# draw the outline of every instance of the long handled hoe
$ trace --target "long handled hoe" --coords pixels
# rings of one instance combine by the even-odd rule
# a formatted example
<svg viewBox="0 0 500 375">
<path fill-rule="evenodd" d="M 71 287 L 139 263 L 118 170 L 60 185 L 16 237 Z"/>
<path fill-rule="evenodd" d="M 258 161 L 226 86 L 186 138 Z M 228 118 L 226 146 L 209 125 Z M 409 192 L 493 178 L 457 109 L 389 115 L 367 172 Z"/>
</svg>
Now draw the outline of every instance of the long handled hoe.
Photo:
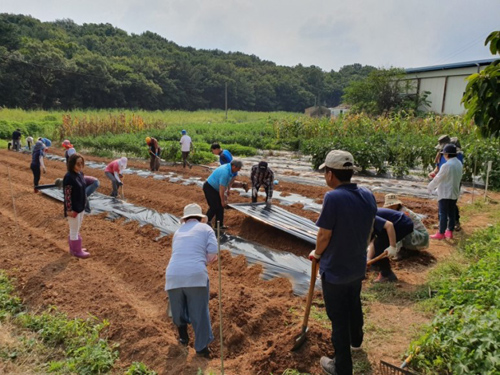
<svg viewBox="0 0 500 375">
<path fill-rule="evenodd" d="M 221 374 L 224 375 L 224 361 L 223 356 L 224 358 L 223 347 L 223 329 L 222 308 L 222 304 L 221 300 L 222 293 L 221 270 L 221 263 L 220 240 L 220 221 L 217 221 L 217 232 L 218 254 L 218 267 L 219 289 L 218 293 L 219 311 L 219 315 L 220 323 L 219 321 L 220 329 L 220 347 L 221 369 Z"/>
</svg>

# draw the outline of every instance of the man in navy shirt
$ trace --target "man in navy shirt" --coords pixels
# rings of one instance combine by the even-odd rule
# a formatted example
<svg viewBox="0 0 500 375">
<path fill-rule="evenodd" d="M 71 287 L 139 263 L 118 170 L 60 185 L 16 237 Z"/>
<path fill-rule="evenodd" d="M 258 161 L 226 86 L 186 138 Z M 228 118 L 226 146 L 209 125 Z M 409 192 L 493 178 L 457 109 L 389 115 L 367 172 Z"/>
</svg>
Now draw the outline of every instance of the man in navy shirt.
<svg viewBox="0 0 500 375">
<path fill-rule="evenodd" d="M 374 253 L 375 257 L 387 250 L 391 256 L 395 256 L 397 252 L 396 246 L 398 241 L 402 241 L 405 237 L 413 232 L 414 227 L 413 222 L 409 216 L 402 212 L 386 208 L 379 208 L 377 211 L 374 226 L 374 230 L 375 238 L 370 246 Z M 388 258 L 384 258 L 376 263 L 380 270 L 378 277 L 374 282 L 388 282 L 397 281 L 397 278 L 391 268 L 390 262 Z"/>
<path fill-rule="evenodd" d="M 322 211 L 316 224 L 319 228 L 317 236 L 316 247 L 308 258 L 320 260 L 320 270 L 325 308 L 333 328 L 331 338 L 335 353 L 335 358 L 322 357 L 320 363 L 325 373 L 335 375 L 352 375 L 352 367 L 351 348 L 360 348 L 363 340 L 363 316 L 360 296 L 362 281 L 365 277 L 366 267 L 366 249 L 369 242 L 377 207 L 373 194 L 367 189 L 359 187 L 350 181 L 356 167 L 352 156 L 349 152 L 333 149 L 319 169 L 325 169 L 325 181 L 332 190 L 327 193 L 324 198 Z"/>
</svg>

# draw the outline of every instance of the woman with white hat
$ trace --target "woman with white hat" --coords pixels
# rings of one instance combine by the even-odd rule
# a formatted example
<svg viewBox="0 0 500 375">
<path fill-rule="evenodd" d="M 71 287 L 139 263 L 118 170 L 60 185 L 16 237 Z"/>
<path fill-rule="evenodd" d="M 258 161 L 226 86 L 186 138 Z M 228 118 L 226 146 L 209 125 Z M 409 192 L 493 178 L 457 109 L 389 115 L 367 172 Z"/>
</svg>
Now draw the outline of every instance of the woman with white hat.
<svg viewBox="0 0 500 375">
<path fill-rule="evenodd" d="M 401 247 L 410 250 L 422 250 L 428 248 L 429 244 L 429 234 L 422 221 L 421 216 L 404 206 L 401 200 L 394 194 L 390 192 L 390 194 L 385 195 L 385 201 L 383 207 L 402 212 L 410 218 L 414 224 L 414 228 L 413 232 L 402 240 Z M 401 257 L 398 250 L 398 252 L 397 258 Z"/>
<path fill-rule="evenodd" d="M 186 347 L 189 343 L 189 338 L 187 326 L 190 322 L 193 326 L 195 337 L 194 348 L 198 355 L 209 358 L 211 353 L 207 346 L 214 340 L 211 325 L 209 307 L 209 280 L 207 268 L 207 264 L 217 259 L 217 241 L 213 230 L 207 224 L 207 217 L 203 214 L 200 206 L 196 204 L 189 204 L 184 209 L 184 214 L 181 219 L 183 224 L 174 234 L 172 242 L 172 254 L 166 270 L 166 281 L 165 290 L 167 291 L 174 324 L 177 326 L 179 334 L 179 342 Z"/>
<path fill-rule="evenodd" d="M 116 198 L 118 194 L 118 187 L 124 185 L 120 178 L 123 177 L 122 172 L 126 169 L 128 160 L 126 157 L 122 157 L 119 159 L 115 160 L 108 164 L 105 169 L 105 173 L 106 177 L 110 179 L 112 183 L 112 191 L 111 196 Z"/>
</svg>

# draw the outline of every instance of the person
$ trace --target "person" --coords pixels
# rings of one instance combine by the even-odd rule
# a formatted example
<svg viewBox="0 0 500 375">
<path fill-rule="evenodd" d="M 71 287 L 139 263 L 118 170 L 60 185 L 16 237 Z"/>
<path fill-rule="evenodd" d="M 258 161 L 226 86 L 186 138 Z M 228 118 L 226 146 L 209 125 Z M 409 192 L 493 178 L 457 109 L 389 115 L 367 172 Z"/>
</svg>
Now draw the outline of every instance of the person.
<svg viewBox="0 0 500 375">
<path fill-rule="evenodd" d="M 435 159 L 435 169 L 429 174 L 429 178 L 432 179 L 436 176 L 438 172 L 441 167 L 446 161 L 441 151 L 445 145 L 449 143 L 454 144 L 457 148 L 457 159 L 463 164 L 464 160 L 464 156 L 458 137 L 451 137 L 451 138 L 447 135 L 443 135 L 438 138 L 438 143 L 435 147 L 437 153 Z M 455 226 L 454 231 L 461 231 L 460 219 L 460 215 L 459 208 L 457 205 L 456 210 Z"/>
<path fill-rule="evenodd" d="M 153 171 L 158 171 L 160 166 L 160 156 L 161 150 L 159 146 L 158 141 L 154 138 L 150 137 L 146 137 L 146 142 L 149 148 L 148 151 L 150 158 L 150 170 Z"/>
<path fill-rule="evenodd" d="M 26 139 L 26 145 L 27 149 L 31 151 L 31 149 L 33 142 L 33 137 L 29 136 Z"/>
<path fill-rule="evenodd" d="M 460 193 L 460 186 L 463 170 L 462 164 L 457 158 L 457 147 L 453 144 L 448 144 L 444 147 L 442 152 L 446 160 L 433 180 L 429 183 L 428 188 L 429 192 L 433 192 L 437 189 L 438 200 L 439 222 L 439 228 L 438 232 L 429 238 L 440 240 L 447 238 L 452 239 L 455 226 L 457 201 Z"/>
<path fill-rule="evenodd" d="M 33 148 L 32 157 L 30 168 L 32 171 L 34 179 L 34 192 L 37 193 L 39 192 L 37 188 L 40 180 L 41 174 L 42 169 L 44 174 L 46 173 L 46 169 L 44 161 L 45 154 L 51 144 L 50 141 L 44 138 L 39 138 Z"/>
<path fill-rule="evenodd" d="M 219 161 L 221 166 L 222 165 L 230 163 L 233 159 L 233 157 L 231 153 L 227 150 L 223 150 L 219 144 L 220 143 L 213 143 L 211 146 L 211 151 L 214 155 L 219 156 Z"/>
<path fill-rule="evenodd" d="M 240 160 L 233 159 L 231 163 L 222 165 L 215 169 L 207 179 L 203 186 L 203 190 L 209 207 L 207 214 L 209 225 L 213 225 L 210 223 L 215 215 L 216 221 L 219 221 L 221 229 L 227 229 L 228 227 L 224 225 L 224 208 L 227 204 L 227 191 L 232 180 L 234 174 L 241 170 L 243 164 Z M 216 222 L 214 227 L 216 227 Z"/>
<path fill-rule="evenodd" d="M 264 186 L 264 188 L 266 195 L 266 203 L 271 204 L 273 192 L 274 177 L 274 173 L 266 161 L 261 161 L 252 167 L 251 173 L 252 191 L 252 201 L 253 203 L 257 202 L 258 191 L 260 186 Z"/>
<path fill-rule="evenodd" d="M 20 144 L 21 138 L 21 131 L 18 127 L 12 134 L 12 149 L 15 151 L 19 151 L 21 147 L 21 142 Z"/>
<path fill-rule="evenodd" d="M 222 150 L 218 142 L 211 145 L 211 152 L 215 155 L 219 156 L 220 165 L 224 165 L 230 163 L 233 159 L 232 154 L 227 150 Z M 239 172 L 234 172 L 226 193 L 228 195 L 229 195 L 232 187 L 239 188 L 243 188 L 247 193 L 249 189 L 248 183 L 235 180 Z"/>
<path fill-rule="evenodd" d="M 429 234 L 422 221 L 420 216 L 408 208 L 404 206 L 401 200 L 394 194 L 390 192 L 390 194 L 385 195 L 385 201 L 383 207 L 404 213 L 406 215 L 412 220 L 414 228 L 412 233 L 404 238 L 402 242 L 397 244 L 402 246 L 397 246 L 398 250 L 395 258 L 398 260 L 403 258 L 404 251 L 401 249 L 414 250 L 422 250 L 428 248 L 429 244 Z"/>
<path fill-rule="evenodd" d="M 385 208 L 378 208 L 376 214 L 373 233 L 375 237 L 371 242 L 368 249 L 368 258 L 371 259 L 382 254 L 386 250 L 391 258 L 397 256 L 397 243 L 403 240 L 413 232 L 414 226 L 412 221 L 405 213 Z M 375 263 L 380 270 L 378 277 L 373 281 L 377 283 L 394 282 L 399 280 L 392 270 L 390 262 L 388 258 L 384 258 Z"/>
<path fill-rule="evenodd" d="M 80 258 L 87 258 L 91 255 L 82 246 L 82 238 L 80 234 L 80 230 L 82 223 L 84 214 L 84 210 L 86 202 L 85 185 L 83 170 L 85 165 L 83 156 L 79 154 L 73 154 L 69 159 L 67 165 L 67 172 L 63 180 L 64 206 L 64 216 L 67 217 L 69 226 L 69 236 L 68 238 L 70 255 Z"/>
<path fill-rule="evenodd" d="M 324 356 L 320 359 L 320 365 L 327 374 L 352 375 L 353 371 L 351 348 L 356 349 L 360 348 L 363 340 L 363 315 L 360 295 L 362 283 L 366 272 L 366 251 L 377 208 L 375 197 L 368 189 L 360 187 L 350 181 L 355 170 L 359 170 L 354 164 L 353 156 L 348 151 L 334 150 L 327 155 L 320 169 L 325 169 L 324 176 L 327 185 L 334 190 L 325 193 L 322 210 L 316 224 L 319 228 L 315 248 L 310 254 L 309 258 L 319 260 L 324 303 L 327 314 L 332 324 L 331 340 L 335 353 L 334 359 Z"/>
<path fill-rule="evenodd" d="M 187 164 L 191 170 L 192 165 L 188 160 L 189 154 L 193 146 L 191 137 L 187 135 L 187 131 L 182 129 L 181 133 L 182 135 L 180 141 L 181 149 L 183 164 L 183 168 L 187 168 L 186 167 Z"/>
<path fill-rule="evenodd" d="M 122 158 L 115 160 L 108 164 L 105 170 L 105 174 L 107 178 L 111 180 L 112 184 L 112 193 L 109 195 L 116 198 L 118 194 L 118 187 L 123 185 L 121 178 L 123 177 L 122 173 L 125 168 L 126 170 L 128 158 L 124 157 L 120 157 Z"/>
<path fill-rule="evenodd" d="M 173 321 L 178 329 L 180 343 L 186 347 L 189 343 L 189 337 L 187 329 L 187 325 L 191 323 L 193 327 L 195 336 L 194 347 L 198 355 L 210 358 L 210 351 L 208 346 L 214 339 L 211 326 L 209 307 L 209 278 L 206 265 L 217 259 L 217 242 L 214 231 L 206 224 L 207 218 L 199 205 L 193 203 L 185 206 L 181 226 L 175 233 L 172 240 L 172 254 L 166 270 L 166 280 L 165 289 L 168 295 Z"/>
<path fill-rule="evenodd" d="M 63 141 L 62 146 L 65 150 L 64 154 L 66 161 L 67 164 L 70 156 L 76 153 L 76 151 L 70 141 L 66 139 L 66 140 Z"/>
<path fill-rule="evenodd" d="M 87 213 L 91 213 L 90 200 L 90 195 L 92 195 L 97 189 L 100 185 L 100 183 L 98 179 L 92 176 L 84 176 L 85 188 L 86 195 L 87 199 L 86 201 L 85 212 Z"/>
</svg>

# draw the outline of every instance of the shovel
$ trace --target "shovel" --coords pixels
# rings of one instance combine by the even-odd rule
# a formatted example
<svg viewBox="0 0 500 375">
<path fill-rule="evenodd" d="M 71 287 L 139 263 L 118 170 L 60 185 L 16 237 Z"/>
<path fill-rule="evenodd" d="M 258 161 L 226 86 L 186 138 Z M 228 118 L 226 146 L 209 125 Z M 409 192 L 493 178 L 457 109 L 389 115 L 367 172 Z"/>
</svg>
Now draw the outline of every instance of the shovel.
<svg viewBox="0 0 500 375">
<path fill-rule="evenodd" d="M 311 279 L 308 293 L 307 298 L 304 318 L 303 320 L 301 333 L 294 338 L 294 343 L 293 347 L 290 351 L 295 351 L 299 349 L 303 344 L 306 341 L 308 329 L 308 321 L 313 295 L 318 268 L 318 263 L 317 259 L 313 258 L 312 262 L 311 271 Z"/>
</svg>

